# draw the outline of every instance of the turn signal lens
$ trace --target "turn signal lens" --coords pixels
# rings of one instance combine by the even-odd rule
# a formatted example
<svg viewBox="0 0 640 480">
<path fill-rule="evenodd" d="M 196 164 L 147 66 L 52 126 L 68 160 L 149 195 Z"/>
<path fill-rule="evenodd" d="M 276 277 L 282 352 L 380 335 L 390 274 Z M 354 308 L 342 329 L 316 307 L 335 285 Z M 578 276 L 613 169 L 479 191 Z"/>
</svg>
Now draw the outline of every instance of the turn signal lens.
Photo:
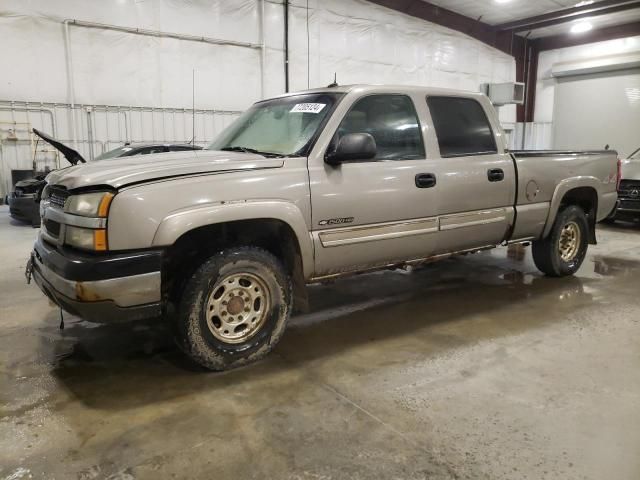
<svg viewBox="0 0 640 480">
<path fill-rule="evenodd" d="M 107 251 L 107 238 L 106 229 L 100 229 L 94 231 L 94 249 L 97 251 Z"/>
<path fill-rule="evenodd" d="M 101 217 L 106 218 L 108 215 L 110 205 L 114 197 L 114 194 L 110 192 L 105 193 L 100 202 L 98 210 L 98 216 Z"/>
</svg>

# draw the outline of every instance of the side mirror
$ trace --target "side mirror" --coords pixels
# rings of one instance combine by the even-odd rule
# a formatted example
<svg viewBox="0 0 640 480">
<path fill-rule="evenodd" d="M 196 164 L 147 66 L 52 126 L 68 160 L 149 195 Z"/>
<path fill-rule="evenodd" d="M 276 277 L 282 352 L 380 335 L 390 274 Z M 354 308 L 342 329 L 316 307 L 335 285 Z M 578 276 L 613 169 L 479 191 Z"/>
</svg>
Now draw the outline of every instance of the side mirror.
<svg viewBox="0 0 640 480">
<path fill-rule="evenodd" d="M 325 163 L 332 165 L 338 165 L 344 162 L 359 160 L 368 160 L 372 159 L 376 156 L 377 152 L 376 142 L 372 135 L 365 133 L 350 133 L 342 137 L 339 141 L 335 149 L 325 155 Z"/>
</svg>

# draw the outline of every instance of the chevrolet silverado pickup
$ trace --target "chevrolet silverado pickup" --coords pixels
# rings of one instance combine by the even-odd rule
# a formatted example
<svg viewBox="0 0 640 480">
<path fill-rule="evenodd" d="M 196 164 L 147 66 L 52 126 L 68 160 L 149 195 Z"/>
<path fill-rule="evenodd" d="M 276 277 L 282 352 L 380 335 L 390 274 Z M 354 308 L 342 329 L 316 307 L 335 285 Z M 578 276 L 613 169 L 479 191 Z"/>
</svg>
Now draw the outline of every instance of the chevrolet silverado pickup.
<svg viewBox="0 0 640 480">
<path fill-rule="evenodd" d="M 61 308 L 91 322 L 112 322 L 152 317 L 172 319 L 178 345 L 197 362 L 212 370 L 228 369 L 261 358 L 277 344 L 293 309 L 307 308 L 306 284 L 376 269 L 399 268 L 512 243 L 531 242 L 535 265 L 548 276 L 566 276 L 578 271 L 589 245 L 596 242 L 595 225 L 612 211 L 617 199 L 617 154 L 612 151 L 508 151 L 506 139 L 490 101 L 483 94 L 423 87 L 354 85 L 329 87 L 284 95 L 254 103 L 205 150 L 176 152 L 80 165 L 50 173 L 41 203 L 42 227 L 26 270 L 43 292 Z"/>
</svg>

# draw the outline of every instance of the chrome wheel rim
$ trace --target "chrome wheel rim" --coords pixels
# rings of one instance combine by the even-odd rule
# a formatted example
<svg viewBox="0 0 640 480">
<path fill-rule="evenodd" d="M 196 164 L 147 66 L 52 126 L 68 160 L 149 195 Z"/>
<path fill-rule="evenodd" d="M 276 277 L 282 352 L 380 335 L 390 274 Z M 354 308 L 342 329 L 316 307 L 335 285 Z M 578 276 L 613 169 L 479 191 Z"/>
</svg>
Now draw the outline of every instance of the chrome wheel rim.
<svg viewBox="0 0 640 480">
<path fill-rule="evenodd" d="M 259 331 L 265 320 L 270 306 L 268 290 L 264 281 L 257 276 L 249 273 L 234 273 L 219 279 L 214 286 L 207 301 L 206 310 L 207 325 L 213 336 L 222 342 L 234 344 L 244 342 L 253 336 Z"/>
<path fill-rule="evenodd" d="M 570 222 L 564 226 L 560 234 L 559 243 L 559 251 L 561 259 L 565 262 L 570 262 L 576 257 L 580 248 L 581 240 L 581 232 L 579 226 L 574 222 Z"/>
</svg>

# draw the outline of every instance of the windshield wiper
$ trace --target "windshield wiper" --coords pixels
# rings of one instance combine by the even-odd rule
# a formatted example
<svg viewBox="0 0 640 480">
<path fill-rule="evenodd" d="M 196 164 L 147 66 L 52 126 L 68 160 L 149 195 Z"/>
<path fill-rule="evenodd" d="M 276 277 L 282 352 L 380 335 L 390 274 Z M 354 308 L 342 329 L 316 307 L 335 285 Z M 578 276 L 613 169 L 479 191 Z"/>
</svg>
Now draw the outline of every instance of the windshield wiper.
<svg viewBox="0 0 640 480">
<path fill-rule="evenodd" d="M 224 151 L 231 151 L 258 154 L 268 158 L 282 158 L 286 156 L 278 153 L 270 152 L 265 152 L 257 150 L 252 148 L 239 146 L 232 146 L 228 147 L 224 147 L 219 150 Z"/>
</svg>

